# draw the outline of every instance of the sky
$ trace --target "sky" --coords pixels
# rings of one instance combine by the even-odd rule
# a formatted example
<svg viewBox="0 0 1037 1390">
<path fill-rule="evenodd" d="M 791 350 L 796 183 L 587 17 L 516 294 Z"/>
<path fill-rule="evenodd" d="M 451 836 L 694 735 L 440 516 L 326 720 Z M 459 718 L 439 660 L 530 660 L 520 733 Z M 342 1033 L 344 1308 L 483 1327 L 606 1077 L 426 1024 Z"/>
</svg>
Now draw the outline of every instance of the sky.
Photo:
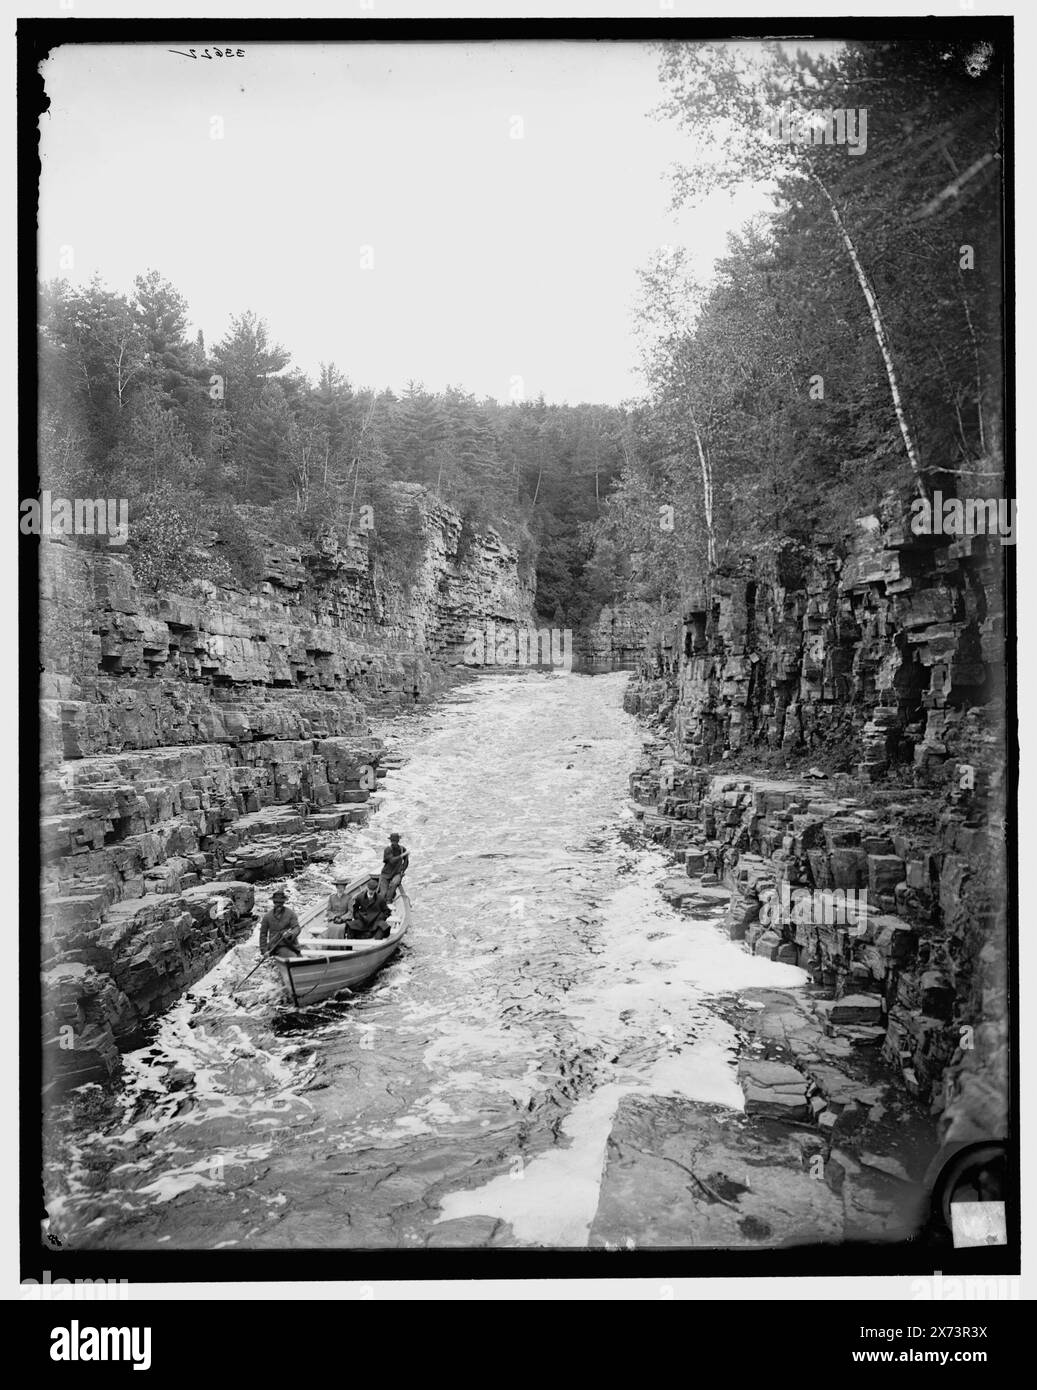
<svg viewBox="0 0 1037 1390">
<path fill-rule="evenodd" d="M 687 140 L 673 124 L 650 115 L 662 97 L 655 52 L 639 42 L 501 42 L 481 44 L 246 44 L 243 58 L 192 59 L 156 45 L 72 45 L 54 50 L 42 68 L 51 107 L 41 119 L 40 277 L 87 282 L 96 271 L 111 288 L 129 292 L 136 273 L 156 268 L 183 293 L 210 347 L 226 332 L 232 315 L 252 308 L 307 375 L 332 360 L 355 385 L 402 390 L 411 379 L 435 391 L 453 384 L 484 398 L 616 403 L 644 391 L 632 319 L 638 298 L 637 274 L 667 246 L 686 248 L 701 276 L 724 251 L 728 233 L 766 205 L 762 193 L 717 194 L 701 208 L 671 215 L 668 169 L 688 156 Z"/>
</svg>

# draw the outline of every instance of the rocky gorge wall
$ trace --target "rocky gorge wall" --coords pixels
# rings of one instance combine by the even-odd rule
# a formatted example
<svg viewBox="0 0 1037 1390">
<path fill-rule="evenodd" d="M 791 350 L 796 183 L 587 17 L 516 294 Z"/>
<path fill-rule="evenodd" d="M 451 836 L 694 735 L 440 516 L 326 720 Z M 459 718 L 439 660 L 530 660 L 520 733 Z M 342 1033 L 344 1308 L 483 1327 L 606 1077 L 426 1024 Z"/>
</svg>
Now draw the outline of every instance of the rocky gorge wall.
<svg viewBox="0 0 1037 1390">
<path fill-rule="evenodd" d="M 249 592 L 195 585 L 192 594 L 144 594 L 128 562 L 113 550 L 87 550 L 62 539 L 41 542 L 41 646 L 42 934 L 45 1079 L 60 1087 L 109 1076 L 146 1021 L 210 968 L 253 924 L 254 882 L 288 874 L 311 859 L 333 857 L 328 835 L 369 814 L 372 791 L 388 769 L 381 742 L 368 734 L 367 711 L 391 712 L 429 694 L 463 660 L 466 628 L 491 619 L 499 629 L 533 625 L 533 581 L 520 576 L 516 553 L 492 530 L 463 544 L 461 517 L 412 485 L 398 490 L 421 509 L 424 548 L 409 590 L 389 581 L 372 561 L 365 536 L 343 549 L 266 546 L 261 581 Z"/>
<path fill-rule="evenodd" d="M 649 633 L 659 612 L 652 604 L 638 600 L 619 600 L 602 608 L 593 623 L 586 625 L 575 635 L 576 669 L 588 673 L 598 673 L 620 670 L 637 670 L 642 665 L 649 642 Z"/>
<path fill-rule="evenodd" d="M 1004 826 L 1010 777 L 1004 703 L 1003 551 L 995 537 L 914 537 L 896 499 L 888 499 L 878 514 L 860 520 L 850 538 L 783 548 L 713 575 L 704 593 L 651 628 L 646 655 L 625 700 L 666 742 L 631 780 L 650 834 L 682 856 L 691 875 L 715 868 L 733 893 L 728 928 L 752 950 L 804 967 L 864 1030 L 861 1045 L 875 1045 L 910 1090 L 931 1106 L 945 1140 L 1000 1138 L 1007 1129 L 1009 1030 L 1008 868 Z M 867 894 L 867 922 L 837 921 L 835 891 Z M 796 922 L 768 922 L 783 887 L 791 898 L 811 897 Z"/>
</svg>

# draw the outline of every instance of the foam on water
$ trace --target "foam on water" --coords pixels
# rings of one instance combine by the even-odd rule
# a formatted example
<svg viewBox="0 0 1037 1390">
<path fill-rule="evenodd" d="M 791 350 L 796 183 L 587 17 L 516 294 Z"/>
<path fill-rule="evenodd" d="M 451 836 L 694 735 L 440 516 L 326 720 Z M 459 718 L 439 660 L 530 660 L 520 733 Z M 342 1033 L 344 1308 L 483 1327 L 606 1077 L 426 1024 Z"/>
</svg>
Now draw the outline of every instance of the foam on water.
<svg viewBox="0 0 1037 1390">
<path fill-rule="evenodd" d="M 626 678 L 530 674 L 482 679 L 384 730 L 404 765 L 390 773 L 371 824 L 340 835 L 339 864 L 351 872 L 377 865 L 389 830 L 398 830 L 411 853 L 412 929 L 401 952 L 371 984 L 348 1001 L 282 1015 L 279 983 L 264 968 L 240 986 L 256 958 L 255 939 L 235 949 L 158 1022 L 147 1046 L 127 1056 L 124 1080 L 95 1120 L 68 1131 L 51 1170 L 50 1216 L 74 1244 L 207 1245 L 420 1244 L 457 1216 L 490 1216 L 507 1223 L 506 1243 L 582 1245 L 593 1222 L 609 1128 L 624 1095 L 675 1095 L 739 1108 L 732 1031 L 710 1004 L 711 997 L 752 985 L 799 985 L 802 972 L 749 956 L 720 932 L 715 908 L 681 916 L 660 898 L 656 885 L 672 868 L 660 851 L 628 844 L 627 778 L 640 752 L 642 732 L 620 706 Z M 288 885 L 293 905 L 306 907 L 330 892 L 330 869 L 315 864 Z M 257 890 L 257 906 L 264 909 L 271 884 Z"/>
</svg>

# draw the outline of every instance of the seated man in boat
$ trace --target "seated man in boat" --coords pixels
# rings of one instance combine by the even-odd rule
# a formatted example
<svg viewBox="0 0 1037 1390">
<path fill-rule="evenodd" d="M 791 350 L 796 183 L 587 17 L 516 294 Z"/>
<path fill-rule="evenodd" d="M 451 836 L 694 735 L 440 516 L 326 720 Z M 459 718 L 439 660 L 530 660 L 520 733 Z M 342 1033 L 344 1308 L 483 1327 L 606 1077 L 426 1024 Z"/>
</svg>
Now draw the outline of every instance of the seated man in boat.
<svg viewBox="0 0 1037 1390">
<path fill-rule="evenodd" d="M 387 904 L 391 902 L 409 865 L 409 856 L 407 850 L 400 842 L 400 835 L 393 832 L 390 836 L 390 843 L 383 852 L 383 868 L 378 883 L 378 890 L 383 902 Z"/>
<path fill-rule="evenodd" d="M 388 910 L 378 891 L 378 881 L 372 877 L 363 892 L 359 894 L 353 904 L 352 917 L 347 929 L 347 936 L 352 939 L 357 938 L 364 939 L 388 935 L 388 931 L 380 930 L 388 915 Z"/>
<path fill-rule="evenodd" d="M 279 889 L 272 894 L 273 907 L 262 917 L 260 930 L 259 945 L 261 954 L 271 953 L 283 958 L 302 955 L 295 943 L 301 931 L 301 926 L 295 912 L 286 906 L 286 893 Z"/>
<path fill-rule="evenodd" d="M 339 940 L 345 937 L 351 916 L 352 904 L 350 897 L 345 891 L 350 879 L 341 875 L 332 879 L 336 890 L 329 896 L 327 910 L 328 929 L 325 934 L 326 939 Z"/>
</svg>

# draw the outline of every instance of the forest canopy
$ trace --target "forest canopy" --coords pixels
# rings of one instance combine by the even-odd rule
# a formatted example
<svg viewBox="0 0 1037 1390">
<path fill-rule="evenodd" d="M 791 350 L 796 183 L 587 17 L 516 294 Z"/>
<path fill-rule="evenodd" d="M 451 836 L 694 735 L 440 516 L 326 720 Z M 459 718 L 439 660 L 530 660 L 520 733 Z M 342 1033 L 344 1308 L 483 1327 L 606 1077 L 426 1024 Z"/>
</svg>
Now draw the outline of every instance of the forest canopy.
<svg viewBox="0 0 1037 1390">
<path fill-rule="evenodd" d="M 256 547 L 264 538 L 303 542 L 359 530 L 362 507 L 373 508 L 372 549 L 391 567 L 402 557 L 416 558 L 414 504 L 400 504 L 393 482 L 417 483 L 461 512 L 464 538 L 492 524 L 517 546 L 526 571 L 538 566 L 541 613 L 573 626 L 586 614 L 582 573 L 594 547 L 581 528 L 597 518 L 623 458 L 626 411 L 616 407 L 480 400 L 457 387 L 434 393 L 412 380 L 401 393 L 356 386 L 334 363 L 323 364 L 316 382 L 292 367 L 290 351 L 272 340 L 265 320 L 250 309 L 236 315 L 223 339 L 207 348 L 202 332 L 188 335 L 188 302 L 154 269 L 137 276 L 132 295 L 114 293 L 97 278 L 84 287 L 59 279 L 41 287 L 40 485 L 60 495 L 127 497 L 132 518 L 130 554 L 140 577 L 155 588 L 195 578 L 247 583 L 255 577 Z"/>
</svg>

